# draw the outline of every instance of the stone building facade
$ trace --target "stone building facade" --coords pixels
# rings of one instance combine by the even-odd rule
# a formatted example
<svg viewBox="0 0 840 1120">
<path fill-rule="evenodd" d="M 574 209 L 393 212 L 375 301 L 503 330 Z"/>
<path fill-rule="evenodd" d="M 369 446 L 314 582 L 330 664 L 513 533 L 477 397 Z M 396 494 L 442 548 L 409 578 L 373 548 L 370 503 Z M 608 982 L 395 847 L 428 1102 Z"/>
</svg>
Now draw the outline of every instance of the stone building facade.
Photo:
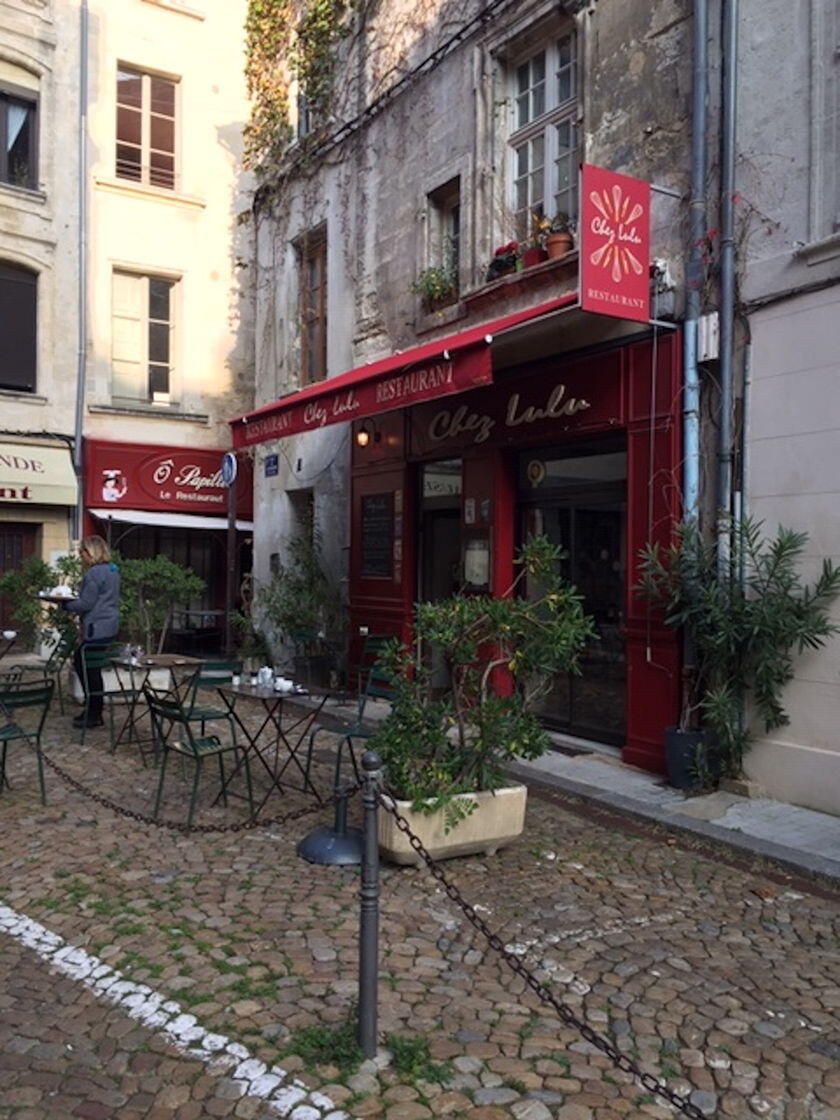
<svg viewBox="0 0 840 1120">
<path fill-rule="evenodd" d="M 840 168 L 837 149 L 840 72 L 837 49 L 840 33 L 840 6 L 833 0 L 797 0 L 793 3 L 742 4 L 738 101 L 737 228 L 741 252 L 741 295 L 747 328 L 741 356 L 746 369 L 745 493 L 747 509 L 772 531 L 779 523 L 810 535 L 804 572 L 814 579 L 824 558 L 840 559 L 840 365 L 837 342 L 837 315 L 840 308 Z M 746 761 L 747 770 L 773 797 L 840 814 L 840 742 L 836 719 L 840 706 L 840 638 L 834 636 L 823 650 L 805 653 L 795 664 L 795 678 L 784 695 L 791 723 L 755 744 Z M 840 624 L 840 605 L 834 604 L 833 619 Z"/>
</svg>

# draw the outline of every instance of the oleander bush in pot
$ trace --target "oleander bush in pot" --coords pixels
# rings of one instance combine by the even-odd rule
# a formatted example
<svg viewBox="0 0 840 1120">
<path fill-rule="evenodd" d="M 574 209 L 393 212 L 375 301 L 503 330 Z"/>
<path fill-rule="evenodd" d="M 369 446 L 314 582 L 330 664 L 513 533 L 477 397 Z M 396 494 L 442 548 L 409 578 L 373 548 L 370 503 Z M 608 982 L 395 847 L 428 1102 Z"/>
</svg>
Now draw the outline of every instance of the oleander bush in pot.
<svg viewBox="0 0 840 1120">
<path fill-rule="evenodd" d="M 762 724 L 766 734 L 790 722 L 782 702 L 783 691 L 793 677 L 794 658 L 809 649 L 816 650 L 840 629 L 828 617 L 829 604 L 840 592 L 840 568 L 825 559 L 819 577 L 811 584 L 804 582 L 798 570 L 809 536 L 780 526 L 774 538 L 765 538 L 762 523 L 746 517 L 732 523 L 730 555 L 722 563 L 714 543 L 704 538 L 695 522 L 682 524 L 669 548 L 649 543 L 641 553 L 639 592 L 664 611 L 665 623 L 686 632 L 692 661 L 684 675 L 685 688 L 678 732 L 705 732 L 706 749 L 698 760 L 698 785 L 712 784 L 717 774 L 731 779 L 741 776 L 744 756 L 755 738 L 754 724 Z"/>
<path fill-rule="evenodd" d="M 458 595 L 442 601 L 416 604 L 414 636 L 425 656 L 418 661 L 414 649 L 394 641 L 385 649 L 380 664 L 395 687 L 391 713 L 370 743 L 382 758 L 388 791 L 421 814 L 440 814 L 447 834 L 475 811 L 479 791 L 497 792 L 509 784 L 506 767 L 517 758 L 534 759 L 549 750 L 550 738 L 534 712 L 535 701 L 549 689 L 555 674 L 578 670 L 579 651 L 595 635 L 592 620 L 584 613 L 581 596 L 558 575 L 561 551 L 544 536 L 535 536 L 517 554 L 515 579 L 504 596 Z M 434 649 L 436 666 L 445 665 L 450 685 L 443 691 L 434 687 L 430 653 Z"/>
</svg>

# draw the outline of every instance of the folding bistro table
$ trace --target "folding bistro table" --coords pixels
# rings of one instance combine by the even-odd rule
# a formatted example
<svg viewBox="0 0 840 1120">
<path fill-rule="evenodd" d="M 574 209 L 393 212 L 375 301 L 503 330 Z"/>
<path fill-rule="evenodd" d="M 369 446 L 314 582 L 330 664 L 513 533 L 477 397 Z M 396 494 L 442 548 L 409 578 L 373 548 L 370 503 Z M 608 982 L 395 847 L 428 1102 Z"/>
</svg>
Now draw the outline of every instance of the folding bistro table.
<svg viewBox="0 0 840 1120">
<path fill-rule="evenodd" d="M 153 735 L 141 736 L 138 731 L 138 725 L 148 712 L 144 702 L 138 711 L 138 702 L 142 701 L 142 690 L 152 672 L 156 669 L 167 669 L 176 690 L 181 678 L 194 674 L 203 663 L 202 659 L 175 654 L 162 653 L 133 659 L 125 658 L 114 658 L 111 664 L 116 676 L 118 691 L 111 695 L 117 697 L 122 696 L 125 703 L 124 716 L 120 729 L 114 734 L 110 749 L 113 754 L 121 743 L 137 743 L 143 755 L 143 743 L 154 742 Z"/>
<path fill-rule="evenodd" d="M 284 787 L 312 794 L 320 801 L 320 795 L 309 778 L 305 764 L 299 756 L 311 726 L 332 694 L 329 690 L 318 688 L 307 689 L 305 693 L 285 693 L 263 686 L 243 685 L 220 685 L 218 692 L 230 714 L 243 735 L 249 752 L 259 761 L 269 779 L 269 788 L 255 810 L 255 817 L 259 814 L 274 789 L 283 792 Z M 243 701 L 262 707 L 262 718 L 255 730 L 250 729 L 237 709 Z M 293 713 L 289 713 L 288 706 L 300 700 L 302 695 L 311 702 L 304 708 L 297 704 Z M 283 777 L 290 769 L 294 778 L 296 770 L 301 778 L 300 785 Z M 235 776 L 235 769 L 229 780 Z"/>
</svg>

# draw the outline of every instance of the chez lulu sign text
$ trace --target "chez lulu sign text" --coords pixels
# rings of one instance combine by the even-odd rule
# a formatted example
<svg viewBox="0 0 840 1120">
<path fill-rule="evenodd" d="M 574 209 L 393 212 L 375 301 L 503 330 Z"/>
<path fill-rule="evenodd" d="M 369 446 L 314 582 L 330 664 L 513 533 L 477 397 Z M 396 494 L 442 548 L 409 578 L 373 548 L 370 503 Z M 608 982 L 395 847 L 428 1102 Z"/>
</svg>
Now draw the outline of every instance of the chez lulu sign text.
<svg viewBox="0 0 840 1120">
<path fill-rule="evenodd" d="M 552 389 L 541 405 L 523 404 L 520 392 L 511 393 L 507 401 L 501 423 L 508 430 L 526 427 L 535 423 L 572 417 L 591 407 L 587 400 L 569 395 L 566 384 L 558 383 Z M 432 444 L 452 439 L 468 437 L 475 444 L 482 444 L 489 439 L 497 424 L 497 419 L 490 414 L 473 409 L 466 405 L 461 405 L 452 410 L 444 409 L 436 412 L 429 421 L 425 435 Z"/>
<path fill-rule="evenodd" d="M 583 310 L 634 321 L 648 322 L 650 315 L 650 184 L 584 163 L 581 172 L 580 264 L 580 301 Z"/>
<path fill-rule="evenodd" d="M 456 360 L 442 358 L 415 369 L 403 370 L 346 388 L 329 389 L 329 381 L 309 400 L 280 400 L 272 410 L 248 420 L 235 434 L 237 445 L 249 444 L 315 429 L 331 424 L 393 410 L 472 388 L 489 382 L 492 374 L 489 356 L 485 346 L 483 351 L 477 350 L 460 354 Z"/>
</svg>

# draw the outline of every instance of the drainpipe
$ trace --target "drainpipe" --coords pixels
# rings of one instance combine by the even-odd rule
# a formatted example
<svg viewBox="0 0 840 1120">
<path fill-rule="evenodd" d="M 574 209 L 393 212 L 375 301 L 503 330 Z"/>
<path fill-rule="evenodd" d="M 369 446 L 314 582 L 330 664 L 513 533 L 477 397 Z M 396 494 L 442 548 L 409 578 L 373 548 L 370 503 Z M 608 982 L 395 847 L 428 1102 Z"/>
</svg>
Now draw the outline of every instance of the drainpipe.
<svg viewBox="0 0 840 1120">
<path fill-rule="evenodd" d="M 724 0 L 722 15 L 721 200 L 720 325 L 720 416 L 719 427 L 717 516 L 718 562 L 720 567 L 727 567 L 730 549 L 729 536 L 731 530 L 733 453 L 733 375 L 735 308 L 735 263 L 734 214 L 736 143 L 738 20 L 738 0 Z"/>
<path fill-rule="evenodd" d="M 691 177 L 689 213 L 689 246 L 686 281 L 686 307 L 684 329 L 683 435 L 684 439 L 683 496 L 684 516 L 685 521 L 696 520 L 698 515 L 700 464 L 699 418 L 700 389 L 698 365 L 698 328 L 701 305 L 703 274 L 702 252 L 706 229 L 706 113 L 708 70 L 708 0 L 695 0 L 693 30 L 693 83 L 692 106 Z"/>
<path fill-rule="evenodd" d="M 74 539 L 80 539 L 83 521 L 84 505 L 83 427 L 86 382 L 87 278 L 87 130 L 88 90 L 88 0 L 82 0 L 80 11 L 80 77 L 78 137 L 79 179 L 78 264 L 79 271 L 77 324 L 78 342 L 73 459 L 73 464 L 77 478 L 77 502 L 73 525 Z"/>
</svg>

